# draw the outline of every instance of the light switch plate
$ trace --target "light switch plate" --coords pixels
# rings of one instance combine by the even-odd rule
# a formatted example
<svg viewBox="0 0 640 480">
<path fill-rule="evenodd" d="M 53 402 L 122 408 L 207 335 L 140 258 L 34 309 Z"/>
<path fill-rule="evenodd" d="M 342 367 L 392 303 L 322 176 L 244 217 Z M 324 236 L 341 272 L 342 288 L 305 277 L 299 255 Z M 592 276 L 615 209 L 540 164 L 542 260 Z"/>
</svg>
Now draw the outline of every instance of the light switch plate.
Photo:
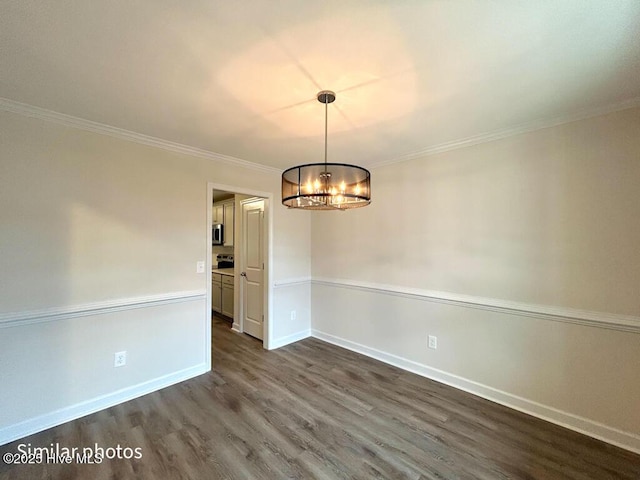
<svg viewBox="0 0 640 480">
<path fill-rule="evenodd" d="M 196 265 L 196 272 L 199 273 L 204 273 L 205 269 L 205 262 L 203 261 L 198 261 Z"/>
</svg>

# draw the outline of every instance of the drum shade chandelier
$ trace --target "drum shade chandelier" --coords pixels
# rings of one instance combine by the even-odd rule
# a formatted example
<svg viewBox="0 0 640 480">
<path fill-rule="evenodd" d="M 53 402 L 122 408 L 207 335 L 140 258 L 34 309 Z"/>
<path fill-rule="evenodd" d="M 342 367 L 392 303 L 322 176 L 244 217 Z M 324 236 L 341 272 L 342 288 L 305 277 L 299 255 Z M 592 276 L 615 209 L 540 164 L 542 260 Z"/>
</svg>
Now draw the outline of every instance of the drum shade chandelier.
<svg viewBox="0 0 640 480">
<path fill-rule="evenodd" d="M 333 102 L 336 97 L 334 92 L 326 90 L 317 93 L 317 100 L 325 105 L 324 163 L 315 163 L 296 166 L 285 170 L 282 175 L 282 203 L 289 208 L 298 208 L 312 210 L 344 210 L 368 205 L 371 201 L 370 173 L 367 169 L 354 165 L 339 163 L 327 163 L 328 104 Z"/>
</svg>

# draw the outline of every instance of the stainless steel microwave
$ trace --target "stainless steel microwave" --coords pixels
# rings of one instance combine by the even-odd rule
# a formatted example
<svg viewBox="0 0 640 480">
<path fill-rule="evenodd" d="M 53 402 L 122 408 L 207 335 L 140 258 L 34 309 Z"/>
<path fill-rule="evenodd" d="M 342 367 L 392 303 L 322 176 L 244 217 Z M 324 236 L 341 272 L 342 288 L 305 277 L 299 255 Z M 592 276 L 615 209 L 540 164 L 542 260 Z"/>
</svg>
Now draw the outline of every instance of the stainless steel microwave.
<svg viewBox="0 0 640 480">
<path fill-rule="evenodd" d="M 223 245 L 223 224 L 213 224 L 212 229 L 212 244 L 215 245 Z"/>
</svg>

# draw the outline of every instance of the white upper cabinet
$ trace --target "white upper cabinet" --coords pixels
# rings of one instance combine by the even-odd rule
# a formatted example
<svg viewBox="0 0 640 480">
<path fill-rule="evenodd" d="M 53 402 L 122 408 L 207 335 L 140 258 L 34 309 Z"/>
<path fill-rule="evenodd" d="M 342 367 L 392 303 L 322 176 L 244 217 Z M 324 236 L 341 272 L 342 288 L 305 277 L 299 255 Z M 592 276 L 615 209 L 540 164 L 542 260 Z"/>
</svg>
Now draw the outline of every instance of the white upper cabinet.
<svg viewBox="0 0 640 480">
<path fill-rule="evenodd" d="M 234 246 L 234 230 L 235 208 L 235 200 L 233 199 L 232 199 L 214 203 L 212 210 L 212 224 L 223 224 L 223 246 Z"/>
<path fill-rule="evenodd" d="M 224 246 L 233 246 L 234 242 L 234 216 L 235 203 L 232 199 L 232 201 L 223 203 L 224 226 L 223 229 L 224 242 Z"/>
<path fill-rule="evenodd" d="M 224 222 L 224 208 L 222 203 L 217 203 L 213 205 L 212 219 L 212 223 L 215 224 L 223 224 Z"/>
</svg>

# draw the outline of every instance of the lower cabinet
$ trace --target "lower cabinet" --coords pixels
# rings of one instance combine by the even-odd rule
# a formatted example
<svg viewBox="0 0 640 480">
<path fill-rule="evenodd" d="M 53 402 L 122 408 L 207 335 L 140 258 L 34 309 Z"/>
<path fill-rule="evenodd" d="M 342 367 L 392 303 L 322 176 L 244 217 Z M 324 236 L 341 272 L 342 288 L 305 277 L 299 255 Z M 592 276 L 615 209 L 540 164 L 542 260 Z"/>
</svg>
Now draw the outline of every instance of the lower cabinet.
<svg viewBox="0 0 640 480">
<path fill-rule="evenodd" d="M 221 298 L 222 305 L 221 307 L 223 315 L 233 318 L 234 314 L 234 277 L 228 276 L 223 276 L 222 279 L 222 300 Z"/>
<path fill-rule="evenodd" d="M 212 310 L 223 315 L 233 318 L 234 314 L 234 277 L 217 273 L 212 273 Z"/>
<path fill-rule="evenodd" d="M 212 273 L 212 310 L 218 313 L 222 313 L 222 283 L 221 274 Z"/>
</svg>

